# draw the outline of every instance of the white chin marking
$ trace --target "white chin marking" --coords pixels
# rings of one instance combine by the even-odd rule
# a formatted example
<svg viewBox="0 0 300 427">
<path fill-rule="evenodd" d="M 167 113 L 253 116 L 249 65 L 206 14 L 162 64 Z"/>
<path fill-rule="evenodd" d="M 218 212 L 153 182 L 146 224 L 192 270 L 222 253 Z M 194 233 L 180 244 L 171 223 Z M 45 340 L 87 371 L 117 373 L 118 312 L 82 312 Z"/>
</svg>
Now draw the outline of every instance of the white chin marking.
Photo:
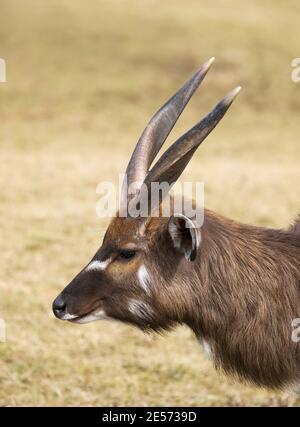
<svg viewBox="0 0 300 427">
<path fill-rule="evenodd" d="M 108 259 L 104 261 L 93 260 L 89 265 L 88 263 L 88 265 L 85 269 L 86 272 L 91 271 L 101 271 L 105 270 L 111 261 L 112 260 Z"/>
<path fill-rule="evenodd" d="M 61 316 L 61 320 L 71 320 L 76 318 L 77 317 L 76 315 L 72 315 L 68 313 L 66 313 L 62 318 Z"/>
<path fill-rule="evenodd" d="M 144 265 L 142 265 L 139 269 L 137 274 L 138 276 L 139 282 L 141 286 L 148 295 L 150 294 L 151 288 L 150 278 L 149 274 Z"/>
<path fill-rule="evenodd" d="M 100 309 L 98 309 L 82 317 L 76 318 L 76 316 L 75 315 L 73 319 L 69 319 L 74 323 L 83 324 L 93 322 L 98 320 L 102 320 L 109 319 L 104 310 Z"/>
</svg>

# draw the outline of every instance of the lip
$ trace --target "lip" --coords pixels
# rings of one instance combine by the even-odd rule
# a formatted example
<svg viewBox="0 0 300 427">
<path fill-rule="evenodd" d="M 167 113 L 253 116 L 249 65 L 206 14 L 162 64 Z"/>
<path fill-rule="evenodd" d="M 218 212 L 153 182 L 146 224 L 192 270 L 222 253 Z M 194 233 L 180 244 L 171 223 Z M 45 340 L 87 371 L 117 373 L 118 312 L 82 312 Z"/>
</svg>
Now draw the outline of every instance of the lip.
<svg viewBox="0 0 300 427">
<path fill-rule="evenodd" d="M 71 318 L 72 319 L 67 319 L 69 322 L 81 324 L 88 323 L 98 320 L 104 320 L 109 318 L 106 314 L 104 310 L 99 307 L 95 309 L 86 314 Z"/>
<path fill-rule="evenodd" d="M 83 315 L 75 317 L 71 319 L 67 319 L 67 321 L 74 323 L 77 323 L 77 321 L 83 319 L 88 316 L 88 315 L 92 313 L 91 311 L 90 313 Z"/>
</svg>

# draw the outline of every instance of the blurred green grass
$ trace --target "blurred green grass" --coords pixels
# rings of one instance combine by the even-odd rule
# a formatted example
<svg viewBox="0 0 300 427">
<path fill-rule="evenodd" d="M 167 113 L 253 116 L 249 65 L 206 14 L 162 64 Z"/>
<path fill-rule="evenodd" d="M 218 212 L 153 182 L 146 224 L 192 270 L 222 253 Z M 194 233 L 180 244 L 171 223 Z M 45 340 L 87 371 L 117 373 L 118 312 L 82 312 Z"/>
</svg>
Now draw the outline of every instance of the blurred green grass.
<svg viewBox="0 0 300 427">
<path fill-rule="evenodd" d="M 21 2 L 2 0 L 0 22 L 0 56 L 7 62 L 7 84 L 0 84 L 0 132 L 1 172 L 0 225 L 1 229 L 0 316 L 7 321 L 8 342 L 0 345 L 0 405 L 299 405 L 299 399 L 238 384 L 216 372 L 189 331 L 180 327 L 168 335 L 149 337 L 124 325 L 101 322 L 80 327 L 55 321 L 50 313 L 52 299 L 89 259 L 100 244 L 107 222 L 96 217 L 96 184 L 102 180 L 117 180 L 118 173 L 123 172 L 135 142 L 152 113 L 209 57 L 216 56 L 217 60 L 202 86 L 187 108 L 172 135 L 171 141 L 192 125 L 228 91 L 240 83 L 244 89 L 228 115 L 196 155 L 185 173 L 186 178 L 205 181 L 207 207 L 241 221 L 280 227 L 286 226 L 298 212 L 300 203 L 299 174 L 300 147 L 299 134 L 300 86 L 291 81 L 291 60 L 299 55 L 299 2 L 290 0 L 239 2 L 235 0 L 188 1 L 126 0 L 112 2 L 96 0 L 85 2 L 62 0 Z"/>
</svg>

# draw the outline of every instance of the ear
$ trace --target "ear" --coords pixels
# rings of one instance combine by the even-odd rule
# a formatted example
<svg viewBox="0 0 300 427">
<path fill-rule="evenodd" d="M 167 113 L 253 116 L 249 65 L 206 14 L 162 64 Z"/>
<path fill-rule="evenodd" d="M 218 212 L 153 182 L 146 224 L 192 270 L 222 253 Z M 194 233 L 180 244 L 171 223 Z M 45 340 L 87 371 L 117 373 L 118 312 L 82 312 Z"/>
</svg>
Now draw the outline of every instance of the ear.
<svg viewBox="0 0 300 427">
<path fill-rule="evenodd" d="M 198 248 L 200 244 L 201 240 L 201 234 L 199 228 L 196 227 L 193 221 L 189 218 L 181 214 L 175 214 L 170 217 L 168 224 L 168 231 L 173 242 L 174 247 L 180 252 L 184 254 L 185 258 L 190 261 L 194 261 L 196 257 Z"/>
</svg>

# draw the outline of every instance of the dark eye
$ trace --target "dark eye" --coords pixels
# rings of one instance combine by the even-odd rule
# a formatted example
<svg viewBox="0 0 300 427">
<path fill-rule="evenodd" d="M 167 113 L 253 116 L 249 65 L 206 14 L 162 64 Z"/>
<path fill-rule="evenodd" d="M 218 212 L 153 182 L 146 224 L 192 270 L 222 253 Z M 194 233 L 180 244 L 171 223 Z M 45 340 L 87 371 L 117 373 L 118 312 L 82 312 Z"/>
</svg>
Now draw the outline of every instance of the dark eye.
<svg viewBox="0 0 300 427">
<path fill-rule="evenodd" d="M 134 250 L 122 250 L 119 255 L 120 258 L 123 259 L 129 260 L 130 259 L 134 257 L 136 253 Z"/>
</svg>

